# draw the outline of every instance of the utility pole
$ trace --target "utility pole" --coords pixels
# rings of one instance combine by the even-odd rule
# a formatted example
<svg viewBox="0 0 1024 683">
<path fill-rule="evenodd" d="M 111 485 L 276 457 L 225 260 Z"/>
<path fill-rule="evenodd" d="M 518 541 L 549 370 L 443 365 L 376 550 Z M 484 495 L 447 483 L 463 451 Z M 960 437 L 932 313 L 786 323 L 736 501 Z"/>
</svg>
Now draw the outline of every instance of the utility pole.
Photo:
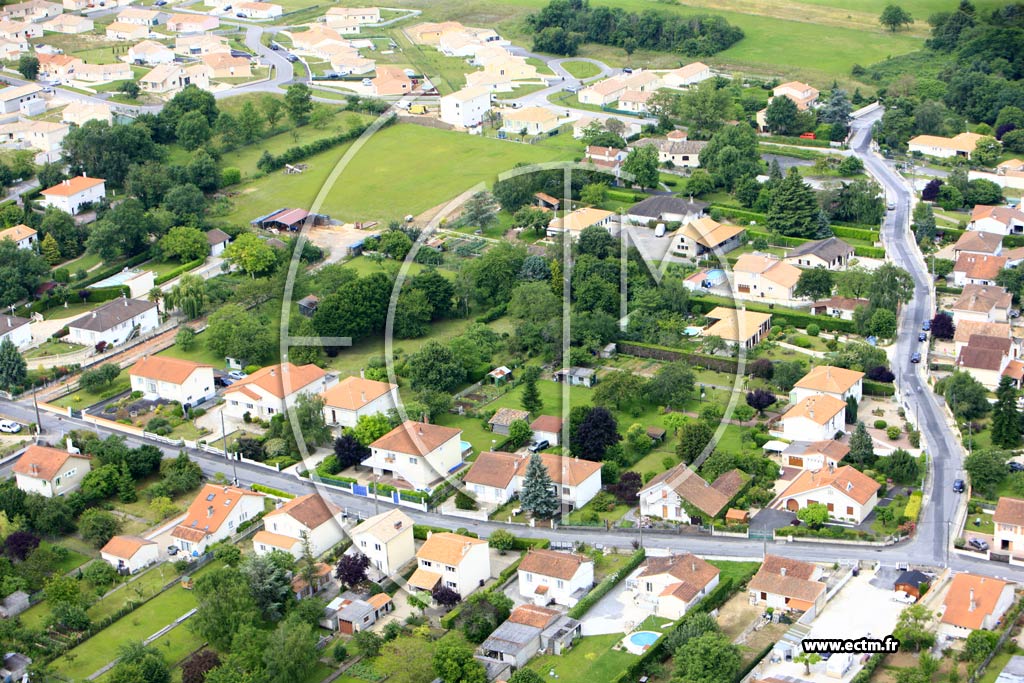
<svg viewBox="0 0 1024 683">
<path fill-rule="evenodd" d="M 239 484 L 236 466 L 234 459 L 230 458 L 227 449 L 227 443 L 226 438 L 227 434 L 225 426 L 224 415 L 223 408 L 220 412 L 220 416 L 222 431 L 222 446 L 225 459 L 231 460 L 233 476 L 233 485 L 237 487 Z"/>
<path fill-rule="evenodd" d="M 41 417 L 37 400 L 37 388 L 33 386 L 33 403 L 35 411 L 36 419 L 36 430 L 37 444 L 38 442 L 38 438 L 42 433 L 42 424 Z"/>
</svg>

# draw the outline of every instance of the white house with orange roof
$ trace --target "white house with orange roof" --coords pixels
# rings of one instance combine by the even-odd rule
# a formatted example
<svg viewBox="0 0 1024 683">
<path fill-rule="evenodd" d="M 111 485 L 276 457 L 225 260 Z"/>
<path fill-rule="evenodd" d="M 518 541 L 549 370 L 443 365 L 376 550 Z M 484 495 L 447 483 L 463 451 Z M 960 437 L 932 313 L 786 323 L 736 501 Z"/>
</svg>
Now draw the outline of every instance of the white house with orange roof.
<svg viewBox="0 0 1024 683">
<path fill-rule="evenodd" d="M 150 34 L 150 27 L 144 24 L 116 21 L 106 26 L 105 35 L 107 39 L 118 41 L 138 41 L 148 38 Z"/>
<path fill-rule="evenodd" d="M 325 422 L 329 425 L 337 425 L 341 427 L 354 427 L 360 417 L 365 415 L 384 414 L 398 405 L 398 385 L 351 376 L 340 381 L 322 394 Z"/>
<path fill-rule="evenodd" d="M 35 249 L 38 242 L 38 235 L 37 231 L 23 224 L 19 224 L 8 228 L 0 230 L 0 240 L 6 239 L 15 242 L 19 249 Z"/>
<path fill-rule="evenodd" d="M 332 7 L 326 11 L 326 20 L 329 25 L 334 20 L 339 18 L 352 19 L 358 23 L 363 25 L 380 23 L 381 19 L 381 13 L 379 8 L 375 7 Z"/>
<path fill-rule="evenodd" d="M 440 119 L 452 125 L 464 128 L 471 128 L 481 125 L 491 108 L 491 92 L 486 88 L 481 86 L 464 88 L 456 92 L 440 97 Z"/>
<path fill-rule="evenodd" d="M 133 574 L 158 561 L 159 557 L 159 546 L 153 541 L 138 536 L 124 535 L 115 535 L 100 550 L 100 558 L 112 565 L 121 574 Z"/>
<path fill-rule="evenodd" d="M 674 70 L 662 74 L 661 78 L 664 85 L 671 88 L 685 88 L 711 78 L 713 75 L 709 66 L 701 62 L 694 62 Z"/>
<path fill-rule="evenodd" d="M 180 35 L 176 37 L 173 49 L 175 53 L 188 56 L 199 56 L 212 53 L 230 53 L 229 41 L 223 36 L 206 34 L 198 35 Z"/>
<path fill-rule="evenodd" d="M 70 129 L 66 124 L 42 120 L 22 119 L 16 122 L 0 125 L 0 143 L 15 149 L 35 150 L 34 160 L 39 164 L 56 161 L 60 158 L 63 141 Z"/>
<path fill-rule="evenodd" d="M 485 451 L 480 453 L 463 480 L 475 497 L 483 503 L 503 504 L 519 493 L 523 486 L 530 457 L 522 454 Z M 595 497 L 601 488 L 601 463 L 562 456 L 555 454 L 541 453 L 539 455 L 553 482 L 557 486 L 560 500 L 569 509 L 578 509 Z"/>
<path fill-rule="evenodd" d="M 127 60 L 131 63 L 135 64 L 154 65 L 168 63 L 174 61 L 174 51 L 162 44 L 152 40 L 143 40 L 129 48 L 127 55 Z"/>
<path fill-rule="evenodd" d="M 524 556 L 517 570 L 517 582 L 520 595 L 537 605 L 544 606 L 554 603 L 572 608 L 594 586 L 594 563 L 591 557 L 577 553 L 534 548 Z"/>
<path fill-rule="evenodd" d="M 144 357 L 132 366 L 129 372 L 132 391 L 141 391 L 148 400 L 164 399 L 193 407 L 216 395 L 212 366 L 187 360 L 154 355 Z"/>
<path fill-rule="evenodd" d="M 946 137 L 930 135 L 921 135 L 911 138 L 908 142 L 908 151 L 912 153 L 917 152 L 924 155 L 942 158 L 950 158 L 960 156 L 970 159 L 975 149 L 977 142 L 985 136 L 976 133 L 964 132 L 952 137 Z"/>
<path fill-rule="evenodd" d="M 814 367 L 795 384 L 790 394 L 790 400 L 795 403 L 814 395 L 825 394 L 845 402 L 851 396 L 858 402 L 862 399 L 863 391 L 863 372 L 827 365 L 820 365 Z"/>
<path fill-rule="evenodd" d="M 451 589 L 464 598 L 486 582 L 492 576 L 487 541 L 449 532 L 431 533 L 416 554 L 418 565 L 416 570 L 408 580 L 409 587 L 430 591 L 439 584 Z"/>
<path fill-rule="evenodd" d="M 141 90 L 155 94 L 172 95 L 190 84 L 205 89 L 210 87 L 208 66 L 201 63 L 186 65 L 175 62 L 158 65 L 138 80 Z"/>
<path fill-rule="evenodd" d="M 196 557 L 205 553 L 210 545 L 236 534 L 239 524 L 252 519 L 264 511 L 265 495 L 246 489 L 215 484 L 206 484 L 198 493 L 182 520 L 171 531 L 172 543 L 182 551 Z"/>
<path fill-rule="evenodd" d="M 381 66 L 376 69 L 376 77 L 372 79 L 372 93 L 379 96 L 385 95 L 390 96 L 403 95 L 413 92 L 413 82 L 402 68 Z"/>
<path fill-rule="evenodd" d="M 116 15 L 116 22 L 127 24 L 139 25 L 148 27 L 157 25 L 159 21 L 160 12 L 156 10 L 151 10 L 140 7 L 129 6 Z"/>
<path fill-rule="evenodd" d="M 771 314 L 767 314 L 753 311 L 734 309 L 719 306 L 705 315 L 710 324 L 703 330 L 702 335 L 706 337 L 717 336 L 731 346 L 740 346 L 749 349 L 757 345 L 768 332 L 771 326 Z"/>
<path fill-rule="evenodd" d="M 362 462 L 363 466 L 372 468 L 375 475 L 389 475 L 404 482 L 415 490 L 428 491 L 463 466 L 461 440 L 462 430 L 412 420 L 408 420 L 370 444 L 371 455 Z"/>
<path fill-rule="evenodd" d="M 969 229 L 1005 235 L 1018 234 L 1024 233 L 1024 212 L 1015 207 L 1003 206 L 975 205 L 972 210 L 971 219 L 969 223 Z"/>
<path fill-rule="evenodd" d="M 291 32 L 290 35 L 294 48 L 298 50 L 309 51 L 313 49 L 321 43 L 328 41 L 343 44 L 347 42 L 337 30 L 323 26 L 313 26 L 304 31 Z"/>
<path fill-rule="evenodd" d="M 307 542 L 313 557 L 319 557 L 341 542 L 345 536 L 340 521 L 342 510 L 316 493 L 296 497 L 274 510 L 265 514 L 263 519 L 264 525 L 253 537 L 253 549 L 258 554 L 267 554 L 275 550 L 286 552 L 297 558 L 303 556 Z"/>
<path fill-rule="evenodd" d="M 414 522 L 403 510 L 396 508 L 367 518 L 349 532 L 354 547 L 370 559 L 371 565 L 386 576 L 397 571 L 415 557 Z"/>
<path fill-rule="evenodd" d="M 816 611 L 824 606 L 826 595 L 826 584 L 819 580 L 823 574 L 822 569 L 813 563 L 771 555 L 766 555 L 758 571 L 748 584 L 748 592 L 751 604 L 763 605 L 778 610 L 795 610 L 805 612 Z"/>
<path fill-rule="evenodd" d="M 48 498 L 67 494 L 78 488 L 84 478 L 91 469 L 91 459 L 87 456 L 74 452 L 32 444 L 26 450 L 18 459 L 12 468 L 17 488 L 28 493 L 36 493 Z"/>
<path fill-rule="evenodd" d="M 671 241 L 670 252 L 691 259 L 699 259 L 709 252 L 718 253 L 728 253 L 739 246 L 745 233 L 744 228 L 734 225 L 720 223 L 708 216 L 702 216 L 697 219 L 688 221 L 671 235 Z"/>
<path fill-rule="evenodd" d="M 790 441 L 819 441 L 834 438 L 836 434 L 845 431 L 845 419 L 846 401 L 825 394 L 814 394 L 799 401 L 780 417 L 773 432 Z"/>
<path fill-rule="evenodd" d="M 100 102 L 86 101 L 74 101 L 68 104 L 61 112 L 61 120 L 63 123 L 74 124 L 80 126 L 90 120 L 96 120 L 105 121 L 108 123 L 113 123 L 113 112 L 110 105 Z"/>
<path fill-rule="evenodd" d="M 568 232 L 572 239 L 578 239 L 581 232 L 586 228 L 593 226 L 603 227 L 608 229 L 612 227 L 616 214 L 611 211 L 590 207 L 583 207 L 561 217 L 556 217 L 551 220 L 546 230 L 546 236 L 551 237 Z"/>
<path fill-rule="evenodd" d="M 277 3 L 257 2 L 242 2 L 234 4 L 234 11 L 238 14 L 244 15 L 246 18 L 257 19 L 270 19 L 278 17 L 283 14 L 283 7 Z"/>
<path fill-rule="evenodd" d="M 166 26 L 168 30 L 175 33 L 188 34 L 196 34 L 216 30 L 219 26 L 219 18 L 215 16 L 203 14 L 173 14 L 167 19 Z"/>
<path fill-rule="evenodd" d="M 776 86 L 773 90 L 773 97 L 784 96 L 793 101 L 797 106 L 799 110 L 804 110 L 816 104 L 820 93 L 817 89 L 805 83 L 796 81 L 791 81 Z"/>
<path fill-rule="evenodd" d="M 733 293 L 737 298 L 758 300 L 788 305 L 795 301 L 795 289 L 801 273 L 800 269 L 772 255 L 754 252 L 741 255 L 733 267 Z"/>
<path fill-rule="evenodd" d="M 83 174 L 63 181 L 49 188 L 42 190 L 42 207 L 53 207 L 72 215 L 79 213 L 83 206 L 93 204 L 105 198 L 105 179 L 92 178 Z"/>
<path fill-rule="evenodd" d="M 97 64 L 85 63 L 76 67 L 73 77 L 74 81 L 93 84 L 100 84 L 123 80 L 134 80 L 134 74 L 130 65 L 124 62 Z"/>
<path fill-rule="evenodd" d="M 993 517 L 994 527 L 994 537 L 993 550 L 1012 555 L 1016 558 L 1024 557 L 1024 500 L 1002 496 L 998 501 Z"/>
<path fill-rule="evenodd" d="M 637 602 L 661 618 L 677 620 L 715 588 L 719 584 L 720 569 L 691 553 L 661 557 L 648 557 L 640 566 L 636 572 L 627 579 L 627 590 L 631 589 Z"/>
<path fill-rule="evenodd" d="M 939 620 L 938 633 L 951 638 L 967 638 L 973 631 L 982 629 L 993 630 L 999 625 L 1001 619 L 1014 603 L 1014 585 L 993 577 L 963 572 L 955 575 L 948 588 Z"/>
<path fill-rule="evenodd" d="M 44 34 L 40 25 L 26 22 L 6 20 L 0 20 L 0 38 L 10 41 L 19 42 L 23 40 L 29 40 L 40 37 Z"/>
<path fill-rule="evenodd" d="M 527 107 L 522 109 L 508 111 L 503 116 L 502 130 L 516 134 L 537 135 L 542 135 L 557 128 L 560 124 L 558 114 L 544 107 Z"/>
<path fill-rule="evenodd" d="M 37 58 L 39 62 L 39 76 L 41 80 L 56 83 L 67 83 L 73 79 L 76 68 L 84 64 L 83 60 L 74 56 L 63 54 L 54 54 L 38 53 Z"/>
<path fill-rule="evenodd" d="M 79 34 L 91 32 L 95 26 L 93 20 L 85 16 L 73 14 L 61 14 L 40 25 L 46 31 L 63 34 Z"/>
<path fill-rule="evenodd" d="M 251 61 L 243 57 L 235 57 L 226 52 L 201 56 L 201 60 L 208 68 L 209 77 L 213 79 L 232 78 L 252 78 Z"/>
<path fill-rule="evenodd" d="M 803 470 L 790 484 L 778 498 L 778 505 L 789 511 L 794 512 L 813 504 L 823 504 L 827 506 L 830 518 L 861 524 L 865 520 L 874 508 L 878 501 L 877 493 L 880 487 L 878 482 L 850 466 L 836 467 L 830 462 L 828 467 L 818 470 Z"/>
<path fill-rule="evenodd" d="M 275 415 L 283 413 L 298 400 L 299 396 L 320 394 L 330 387 L 337 378 L 313 364 L 298 366 L 288 362 L 265 367 L 250 375 L 235 382 L 224 391 L 223 396 L 226 402 L 224 406 L 225 415 L 237 419 L 242 419 L 247 412 L 254 419 L 269 419 Z"/>
</svg>

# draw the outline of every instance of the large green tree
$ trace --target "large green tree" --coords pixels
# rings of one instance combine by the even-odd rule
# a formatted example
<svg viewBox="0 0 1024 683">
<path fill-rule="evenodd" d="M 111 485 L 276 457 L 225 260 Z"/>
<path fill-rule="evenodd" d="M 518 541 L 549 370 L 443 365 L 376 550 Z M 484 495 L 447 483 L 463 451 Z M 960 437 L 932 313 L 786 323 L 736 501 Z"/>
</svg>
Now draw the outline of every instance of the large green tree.
<svg viewBox="0 0 1024 683">
<path fill-rule="evenodd" d="M 251 593 L 249 585 L 245 578 L 236 568 L 223 566 L 211 568 L 196 579 L 194 589 L 197 600 L 197 611 L 185 625 L 201 637 L 208 641 L 210 645 L 222 651 L 230 651 L 233 638 L 243 626 L 259 624 L 259 610 Z"/>
<path fill-rule="evenodd" d="M 797 130 L 799 126 L 799 111 L 794 101 L 784 96 L 776 96 L 771 101 L 766 110 L 765 117 L 766 123 L 770 131 L 778 135 L 792 135 L 801 132 Z"/>
<path fill-rule="evenodd" d="M 744 123 L 733 126 L 726 126 L 714 134 L 701 152 L 700 156 L 701 166 L 711 174 L 717 184 L 730 191 L 736 187 L 739 181 L 754 177 L 761 172 L 763 165 L 759 153 L 757 136 L 753 128 Z"/>
<path fill-rule="evenodd" d="M 1010 377 L 1002 376 L 996 391 L 997 400 L 993 410 L 991 433 L 991 437 L 993 444 L 1002 448 L 1013 448 L 1019 446 L 1021 442 L 1022 421 L 1020 412 L 1017 407 L 1017 392 Z"/>
<path fill-rule="evenodd" d="M 5 337 L 0 343 L 0 389 L 9 391 L 23 386 L 27 378 L 27 364 L 11 340 Z"/>
<path fill-rule="evenodd" d="M 691 133 L 695 139 L 707 139 L 724 125 L 725 121 L 730 118 L 731 98 L 727 90 L 719 88 L 716 79 L 708 79 L 698 84 L 696 88 L 692 88 L 681 97 L 679 104 L 680 113 L 685 121 L 689 124 Z"/>
<path fill-rule="evenodd" d="M 643 188 L 652 188 L 657 186 L 660 178 L 658 156 L 657 149 L 652 146 L 642 146 L 631 149 L 622 165 L 623 172 L 633 175 L 632 183 Z"/>
<path fill-rule="evenodd" d="M 234 239 L 224 251 L 223 256 L 230 263 L 237 266 L 252 277 L 263 275 L 273 269 L 277 262 L 277 258 L 273 248 L 253 233 L 246 232 Z"/>
<path fill-rule="evenodd" d="M 973 451 L 964 461 L 964 469 L 970 476 L 971 485 L 977 492 L 983 495 L 991 495 L 999 484 L 1006 478 L 1008 472 L 1006 464 L 1009 455 L 1005 452 L 993 449 L 979 449 Z"/>
<path fill-rule="evenodd" d="M 312 98 L 312 92 L 306 84 L 302 83 L 294 83 L 288 87 L 285 96 L 284 102 L 288 115 L 296 126 L 301 126 L 308 122 L 310 113 L 313 107 Z"/>
<path fill-rule="evenodd" d="M 540 455 L 534 452 L 531 457 L 526 470 L 520 496 L 521 507 L 535 518 L 545 520 L 554 518 L 560 510 L 560 502 L 556 487 Z"/>
<path fill-rule="evenodd" d="M 168 258 L 174 258 L 184 263 L 190 262 L 206 256 L 209 252 L 209 244 L 205 234 L 196 228 L 187 226 L 172 227 L 159 241 L 159 247 L 164 256 Z"/>
<path fill-rule="evenodd" d="M 460 638 L 456 638 L 450 634 L 435 643 L 433 659 L 434 673 L 444 683 L 486 683 L 487 679 L 484 667 L 474 658 L 472 648 Z"/>
<path fill-rule="evenodd" d="M 905 25 L 910 25 L 914 22 L 912 16 L 904 9 L 900 6 L 891 4 L 885 7 L 879 18 L 879 22 L 891 31 L 895 32 Z"/>
<path fill-rule="evenodd" d="M 820 210 L 813 189 L 805 183 L 796 168 L 791 168 L 773 192 L 767 215 L 767 225 L 770 231 L 787 237 L 812 238 L 821 236 Z"/>
<path fill-rule="evenodd" d="M 798 297 L 804 297 L 814 300 L 826 298 L 831 295 L 834 284 L 831 270 L 820 267 L 805 269 L 801 271 L 794 293 Z"/>
<path fill-rule="evenodd" d="M 226 304 L 210 315 L 207 329 L 204 334 L 208 348 L 221 356 L 245 360 L 254 363 L 259 363 L 269 358 L 273 352 L 274 338 L 266 323 L 237 304 Z"/>
<path fill-rule="evenodd" d="M 36 288 L 50 272 L 50 267 L 41 255 L 30 249 L 20 249 L 14 241 L 3 238 L 0 242 L 0 307 L 7 307 L 32 296 Z"/>
<path fill-rule="evenodd" d="M 708 632 L 686 642 L 675 653 L 675 672 L 672 678 L 672 683 L 732 683 L 742 668 L 742 658 L 738 647 L 732 643 L 730 638 L 720 633 Z"/>
<path fill-rule="evenodd" d="M 429 388 L 447 392 L 451 392 L 465 380 L 465 370 L 462 364 L 452 351 L 449 346 L 431 339 L 416 352 L 410 356 L 406 363 L 407 373 L 414 389 Z"/>
</svg>

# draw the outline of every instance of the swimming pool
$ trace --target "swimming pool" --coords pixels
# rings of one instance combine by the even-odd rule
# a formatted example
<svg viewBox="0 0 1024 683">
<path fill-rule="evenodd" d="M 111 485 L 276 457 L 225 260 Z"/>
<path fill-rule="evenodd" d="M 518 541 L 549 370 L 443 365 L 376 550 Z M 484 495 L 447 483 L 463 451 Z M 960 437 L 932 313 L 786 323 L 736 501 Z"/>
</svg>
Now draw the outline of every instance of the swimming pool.
<svg viewBox="0 0 1024 683">
<path fill-rule="evenodd" d="M 652 631 L 638 631 L 625 638 L 622 644 L 629 652 L 635 654 L 641 654 L 653 645 L 662 634 Z"/>
<path fill-rule="evenodd" d="M 698 336 L 702 333 L 702 328 L 694 326 L 688 326 L 683 330 L 686 336 Z"/>
<path fill-rule="evenodd" d="M 466 453 L 472 450 L 472 444 L 469 442 L 464 440 L 460 440 L 461 453 Z"/>
<path fill-rule="evenodd" d="M 712 281 L 714 283 L 722 282 L 725 278 L 725 274 L 724 270 L 718 269 L 714 269 L 707 271 L 705 279 Z"/>
</svg>

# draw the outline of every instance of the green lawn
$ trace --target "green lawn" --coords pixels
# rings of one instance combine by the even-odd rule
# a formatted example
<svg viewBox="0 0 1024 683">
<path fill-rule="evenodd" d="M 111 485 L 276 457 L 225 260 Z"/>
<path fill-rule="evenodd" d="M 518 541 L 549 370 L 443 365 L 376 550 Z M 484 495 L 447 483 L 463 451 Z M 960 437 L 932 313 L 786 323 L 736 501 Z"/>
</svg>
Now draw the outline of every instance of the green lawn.
<svg viewBox="0 0 1024 683">
<path fill-rule="evenodd" d="M 73 275 L 80 269 L 87 271 L 95 266 L 101 264 L 103 260 L 98 254 L 88 252 L 77 258 L 54 266 L 54 269 L 65 268 Z"/>
<path fill-rule="evenodd" d="M 38 358 L 56 355 L 66 354 L 81 350 L 86 347 L 80 345 L 53 340 L 51 339 L 23 354 L 26 359 Z"/>
<path fill-rule="evenodd" d="M 417 214 L 450 199 L 481 182 L 492 184 L 498 174 L 520 163 L 536 163 L 571 158 L 560 151 L 493 140 L 409 124 L 397 124 L 382 130 L 368 140 L 339 175 L 319 210 L 339 220 L 381 220 L 398 219 L 407 214 Z M 235 210 L 226 218 L 240 223 L 283 206 L 309 207 L 337 164 L 351 145 L 343 145 L 306 160 L 309 169 L 301 174 L 287 175 L 279 171 L 238 188 L 242 196 L 235 200 Z"/>
<path fill-rule="evenodd" d="M 75 297 L 68 302 L 66 306 L 60 305 L 51 308 L 43 312 L 44 319 L 49 320 L 64 318 L 68 318 L 81 316 L 97 307 L 97 304 L 87 303 L 81 303 L 79 298 Z"/>
<path fill-rule="evenodd" d="M 628 665 L 636 660 L 637 656 L 624 651 L 611 650 L 612 646 L 623 638 L 622 634 L 604 635 L 580 638 L 570 651 L 559 656 L 553 655 L 544 655 L 531 660 L 528 667 L 536 671 L 546 679 L 553 670 L 560 683 L 591 683 L 614 680 Z"/>
<path fill-rule="evenodd" d="M 755 561 L 737 561 L 715 560 L 709 560 L 709 563 L 716 567 L 720 570 L 719 580 L 733 579 L 737 581 L 745 581 L 756 573 L 760 566 L 760 563 Z"/>
<path fill-rule="evenodd" d="M 72 407 L 77 410 L 89 407 L 94 404 L 128 390 L 130 386 L 130 380 L 127 369 L 124 369 L 106 389 L 98 393 L 94 393 L 79 389 L 50 403 L 63 407 Z"/>
<path fill-rule="evenodd" d="M 186 352 L 181 347 L 176 344 L 159 353 L 159 355 L 175 358 L 191 360 L 196 362 L 209 364 L 216 368 L 221 368 L 225 367 L 225 358 L 208 349 L 206 343 L 206 338 L 202 332 L 195 339 L 195 346 Z"/>
<path fill-rule="evenodd" d="M 151 260 L 145 262 L 139 266 L 139 270 L 148 270 L 153 272 L 156 279 L 182 266 L 183 262 L 176 260 Z"/>
<path fill-rule="evenodd" d="M 562 67 L 574 77 L 578 79 L 584 79 L 593 77 L 599 74 L 601 70 L 598 66 L 592 63 L 583 61 L 568 61 L 562 63 Z"/>
</svg>

